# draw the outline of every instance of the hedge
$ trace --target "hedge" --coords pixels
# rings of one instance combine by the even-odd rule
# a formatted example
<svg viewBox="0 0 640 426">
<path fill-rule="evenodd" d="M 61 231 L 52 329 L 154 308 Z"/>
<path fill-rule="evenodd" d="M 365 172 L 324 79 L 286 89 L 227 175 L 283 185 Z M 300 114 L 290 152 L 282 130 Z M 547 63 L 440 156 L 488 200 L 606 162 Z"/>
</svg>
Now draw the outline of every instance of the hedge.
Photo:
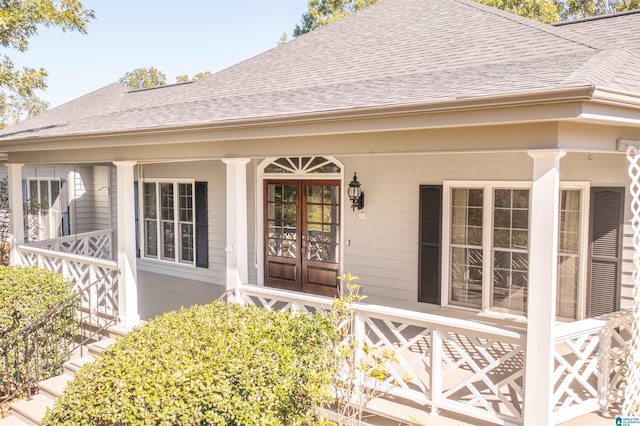
<svg viewBox="0 0 640 426">
<path fill-rule="evenodd" d="M 316 406 L 327 394 L 333 373 L 331 344 L 333 337 L 333 328 L 326 316 L 302 313 L 274 312 L 262 308 L 215 301 L 210 305 L 194 307 L 162 315 L 120 338 L 93 363 L 82 368 L 53 408 L 43 420 L 43 425 L 152 425 L 313 425 Z"/>
<path fill-rule="evenodd" d="M 69 344 L 74 337 L 77 305 L 73 285 L 55 272 L 34 268 L 0 266 L 0 403 L 26 392 L 27 387 L 35 388 L 37 382 L 56 374 L 60 370 L 69 350 Z"/>
<path fill-rule="evenodd" d="M 5 336 L 12 331 L 16 331 L 37 319 L 44 313 L 66 301 L 74 295 L 73 285 L 58 274 L 48 270 L 31 267 L 18 267 L 0 266 L 0 336 Z"/>
</svg>

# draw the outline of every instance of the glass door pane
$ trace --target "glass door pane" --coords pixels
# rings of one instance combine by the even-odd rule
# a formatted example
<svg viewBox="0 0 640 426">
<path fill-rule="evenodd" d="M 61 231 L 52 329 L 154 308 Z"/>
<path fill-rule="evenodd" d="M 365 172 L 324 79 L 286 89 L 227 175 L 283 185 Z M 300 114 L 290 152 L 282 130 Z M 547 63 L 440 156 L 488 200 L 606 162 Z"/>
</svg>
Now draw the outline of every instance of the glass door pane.
<svg viewBox="0 0 640 426">
<path fill-rule="evenodd" d="M 279 183 L 277 184 L 268 184 L 267 189 L 267 255 L 294 259 L 298 257 L 297 237 L 298 233 L 297 212 L 297 184 L 291 184 Z"/>
<path fill-rule="evenodd" d="M 339 187 L 336 185 L 308 184 L 306 194 L 306 241 L 307 247 L 305 260 L 332 263 L 338 263 L 339 259 L 339 218 L 340 214 L 339 205 Z"/>
</svg>

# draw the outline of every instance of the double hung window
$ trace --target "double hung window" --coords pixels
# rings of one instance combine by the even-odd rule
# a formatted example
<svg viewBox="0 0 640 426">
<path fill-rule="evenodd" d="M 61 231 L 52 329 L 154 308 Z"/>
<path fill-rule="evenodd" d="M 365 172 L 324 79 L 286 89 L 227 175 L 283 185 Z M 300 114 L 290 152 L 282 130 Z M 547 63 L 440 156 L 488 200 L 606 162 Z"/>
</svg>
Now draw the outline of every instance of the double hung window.
<svg viewBox="0 0 640 426">
<path fill-rule="evenodd" d="M 191 265 L 195 265 L 195 253 L 194 236 L 195 225 L 194 182 L 180 181 L 144 181 L 143 186 L 143 207 L 144 253 L 145 257 Z"/>
<path fill-rule="evenodd" d="M 480 183 L 444 183 L 443 265 L 446 300 L 446 304 L 486 311 L 500 312 L 526 317 L 528 290 L 531 192 L 529 183 L 484 182 Z M 560 193 L 559 223 L 557 313 L 559 318 L 577 319 L 584 308 L 580 302 L 584 293 L 584 255 L 581 242 L 585 231 L 582 216 L 584 211 L 585 185 L 565 185 Z"/>
</svg>

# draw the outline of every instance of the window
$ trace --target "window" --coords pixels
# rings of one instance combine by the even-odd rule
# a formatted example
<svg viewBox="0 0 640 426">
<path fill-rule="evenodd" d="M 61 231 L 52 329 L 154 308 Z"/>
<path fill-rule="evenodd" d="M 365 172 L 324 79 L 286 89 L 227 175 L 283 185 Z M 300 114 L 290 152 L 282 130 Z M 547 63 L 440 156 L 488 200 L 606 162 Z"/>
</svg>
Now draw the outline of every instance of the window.
<svg viewBox="0 0 640 426">
<path fill-rule="evenodd" d="M 156 182 L 147 181 L 143 182 L 143 209 L 144 249 L 144 257 L 193 265 L 195 264 L 195 237 L 194 232 L 196 225 L 195 217 L 194 182 L 174 182 L 160 181 Z"/>
<path fill-rule="evenodd" d="M 561 190 L 559 204 L 559 223 L 557 289 L 556 314 L 559 318 L 570 319 L 577 319 L 579 315 L 581 292 L 580 294 L 581 270 L 580 246 L 582 242 L 580 225 L 582 208 L 581 204 L 582 194 L 580 189 Z"/>
<path fill-rule="evenodd" d="M 38 240 L 55 238 L 63 235 L 62 219 L 63 209 L 61 197 L 61 180 L 37 179 L 28 179 L 26 187 L 27 191 L 26 195 L 27 201 L 25 213 L 27 214 L 27 236 L 29 240 Z"/>
<path fill-rule="evenodd" d="M 443 239 L 445 298 L 447 304 L 467 308 L 526 316 L 529 266 L 530 183 L 445 183 L 443 190 Z M 586 230 L 583 218 L 586 184 L 563 184 L 560 195 L 559 218 L 557 306 L 557 317 L 565 319 L 577 319 L 584 314 L 584 275 L 585 255 L 582 243 Z"/>
</svg>

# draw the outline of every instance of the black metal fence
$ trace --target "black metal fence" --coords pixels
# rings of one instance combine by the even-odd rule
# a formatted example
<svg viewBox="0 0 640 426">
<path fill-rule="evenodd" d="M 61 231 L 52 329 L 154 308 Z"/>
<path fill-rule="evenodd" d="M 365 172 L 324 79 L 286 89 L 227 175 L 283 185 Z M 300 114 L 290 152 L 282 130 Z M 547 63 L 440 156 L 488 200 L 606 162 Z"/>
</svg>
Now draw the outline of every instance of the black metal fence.
<svg viewBox="0 0 640 426">
<path fill-rule="evenodd" d="M 29 396 L 38 391 L 38 382 L 62 373 L 63 363 L 67 361 L 74 352 L 82 356 L 87 344 L 100 339 L 108 327 L 116 323 L 115 316 L 105 314 L 92 300 L 97 293 L 96 289 L 104 287 L 103 279 L 98 280 L 81 290 L 59 305 L 42 314 L 38 319 L 19 329 L 4 331 L 0 336 L 0 410 L 6 408 L 7 403 L 18 397 Z M 89 301 L 88 306 L 95 306 L 91 310 L 80 306 L 80 300 Z"/>
</svg>

